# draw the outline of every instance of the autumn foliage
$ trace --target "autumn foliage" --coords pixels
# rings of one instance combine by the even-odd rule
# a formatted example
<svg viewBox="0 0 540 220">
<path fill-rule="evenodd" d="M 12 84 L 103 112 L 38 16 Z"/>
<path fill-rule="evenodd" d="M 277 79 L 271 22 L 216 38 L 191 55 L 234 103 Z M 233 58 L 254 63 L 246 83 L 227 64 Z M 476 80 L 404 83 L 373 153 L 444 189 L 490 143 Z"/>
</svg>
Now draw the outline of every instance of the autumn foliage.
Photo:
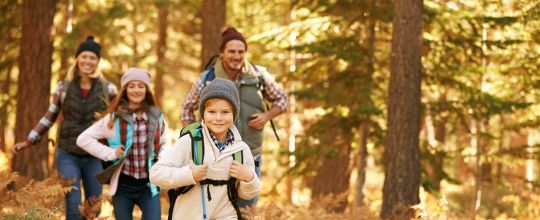
<svg viewBox="0 0 540 220">
<path fill-rule="evenodd" d="M 62 180 L 56 176 L 50 177 L 42 181 L 37 181 L 22 177 L 15 173 L 9 173 L 6 171 L 0 171 L 0 205 L 1 215 L 5 217 L 12 217 L 16 219 L 22 218 L 27 219 L 44 219 L 57 217 L 62 213 L 64 205 L 64 194 L 70 191 L 73 188 L 67 185 L 68 181 Z"/>
</svg>

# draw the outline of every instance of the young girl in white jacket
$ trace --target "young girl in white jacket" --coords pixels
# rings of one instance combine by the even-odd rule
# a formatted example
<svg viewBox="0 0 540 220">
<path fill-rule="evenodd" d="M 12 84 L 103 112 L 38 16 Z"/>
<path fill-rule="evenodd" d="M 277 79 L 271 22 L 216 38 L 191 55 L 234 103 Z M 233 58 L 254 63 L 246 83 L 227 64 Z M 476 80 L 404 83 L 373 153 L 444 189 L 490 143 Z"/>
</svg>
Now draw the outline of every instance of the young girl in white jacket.
<svg viewBox="0 0 540 220">
<path fill-rule="evenodd" d="M 243 199 L 250 199 L 256 196 L 259 190 L 259 180 L 254 170 L 254 161 L 248 145 L 242 141 L 240 134 L 233 124 L 238 117 L 239 109 L 239 97 L 237 88 L 232 81 L 216 78 L 203 89 L 199 105 L 202 118 L 201 127 L 204 157 L 201 165 L 194 165 L 192 150 L 192 138 L 189 134 L 181 136 L 173 146 L 166 148 L 160 153 L 158 162 L 153 166 L 150 172 L 150 181 L 162 188 L 169 189 L 193 185 L 194 186 L 177 197 L 169 215 L 169 219 L 236 219 L 241 217 L 233 195 L 237 195 Z M 232 155 L 242 150 L 243 163 L 234 160 Z M 217 182 L 226 182 L 232 180 L 236 179 L 232 186 L 215 184 Z"/>
<path fill-rule="evenodd" d="M 149 182 L 149 171 L 156 159 L 160 148 L 166 143 L 166 125 L 162 113 L 156 106 L 150 89 L 150 74 L 144 70 L 130 67 L 121 78 L 121 91 L 115 100 L 103 115 L 103 117 L 82 133 L 77 140 L 77 145 L 92 155 L 105 161 L 112 161 L 118 166 L 114 171 L 110 180 L 110 188 L 109 193 L 112 197 L 115 217 L 117 219 L 132 219 L 134 205 L 138 205 L 142 211 L 142 219 L 153 219 L 157 220 L 161 218 L 159 194 L 158 188 Z M 100 139 L 107 139 L 109 146 L 99 143 Z"/>
</svg>

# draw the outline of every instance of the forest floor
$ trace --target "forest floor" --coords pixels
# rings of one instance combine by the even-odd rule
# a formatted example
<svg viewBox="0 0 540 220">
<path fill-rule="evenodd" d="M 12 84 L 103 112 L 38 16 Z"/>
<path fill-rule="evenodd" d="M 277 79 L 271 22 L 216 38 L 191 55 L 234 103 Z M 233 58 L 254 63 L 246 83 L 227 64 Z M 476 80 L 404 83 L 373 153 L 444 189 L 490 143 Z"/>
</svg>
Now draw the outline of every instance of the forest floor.
<svg viewBox="0 0 540 220">
<path fill-rule="evenodd" d="M 378 213 L 382 205 L 382 189 L 384 174 L 375 168 L 369 168 L 367 172 L 365 185 L 363 190 L 365 197 L 363 206 L 355 206 L 353 200 L 354 191 L 344 195 L 337 195 L 314 199 L 310 198 L 309 189 L 296 187 L 291 201 L 285 199 L 283 193 L 276 195 L 267 195 L 275 180 L 264 176 L 260 200 L 257 211 L 250 219 L 352 219 L 359 220 L 378 219 Z M 4 153 L 0 152 L 0 214 L 0 220 L 5 219 L 63 219 L 64 207 L 63 190 L 54 174 L 49 179 L 42 181 L 32 181 L 9 172 L 9 159 Z M 483 185 L 481 206 L 475 219 L 537 219 L 540 214 L 540 190 L 525 185 L 515 184 L 490 183 Z M 440 192 L 433 194 L 427 193 L 421 189 L 420 196 L 421 203 L 414 207 L 416 219 L 471 219 L 470 211 L 474 200 L 474 185 L 465 183 L 460 185 L 449 184 L 443 181 Z M 114 219 L 111 198 L 104 196 L 101 208 L 101 213 L 98 219 Z M 165 192 L 160 195 L 162 219 L 167 219 L 169 201 Z M 344 211 L 338 213 L 334 212 L 338 201 L 346 198 L 349 204 Z M 140 219 L 141 211 L 136 207 L 134 211 L 135 219 Z M 8 188 L 12 182 L 17 186 L 14 190 Z M 104 192 L 108 191 L 108 186 L 104 186 Z M 407 210 L 407 207 L 402 207 L 402 211 Z M 396 219 L 403 219 L 396 215 Z"/>
</svg>

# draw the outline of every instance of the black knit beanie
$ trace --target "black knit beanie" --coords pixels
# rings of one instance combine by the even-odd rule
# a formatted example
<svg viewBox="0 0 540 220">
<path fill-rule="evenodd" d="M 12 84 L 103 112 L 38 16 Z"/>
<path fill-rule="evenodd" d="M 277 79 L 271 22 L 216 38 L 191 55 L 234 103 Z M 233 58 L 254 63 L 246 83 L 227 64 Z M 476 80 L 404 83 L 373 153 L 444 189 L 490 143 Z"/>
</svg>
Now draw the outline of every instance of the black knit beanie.
<svg viewBox="0 0 540 220">
<path fill-rule="evenodd" d="M 233 112 L 234 122 L 238 118 L 239 110 L 239 94 L 237 89 L 235 85 L 232 81 L 220 78 L 217 78 L 212 81 L 202 90 L 201 97 L 199 104 L 199 109 L 202 118 L 204 114 L 205 104 L 209 99 L 216 98 L 223 99 L 229 102 L 233 108 Z"/>
<path fill-rule="evenodd" d="M 247 50 L 247 44 L 243 35 L 234 28 L 232 27 L 228 27 L 222 34 L 222 42 L 220 48 L 221 51 L 223 51 L 225 47 L 226 43 L 232 40 L 238 40 L 244 43 L 246 52 Z"/>
<path fill-rule="evenodd" d="M 94 37 L 91 35 L 90 34 L 87 38 L 87 40 L 81 43 L 78 48 L 76 53 L 76 57 L 78 57 L 78 55 L 84 51 L 88 51 L 92 52 L 96 54 L 99 59 L 100 57 L 100 53 L 101 47 L 98 43 L 94 41 Z"/>
</svg>

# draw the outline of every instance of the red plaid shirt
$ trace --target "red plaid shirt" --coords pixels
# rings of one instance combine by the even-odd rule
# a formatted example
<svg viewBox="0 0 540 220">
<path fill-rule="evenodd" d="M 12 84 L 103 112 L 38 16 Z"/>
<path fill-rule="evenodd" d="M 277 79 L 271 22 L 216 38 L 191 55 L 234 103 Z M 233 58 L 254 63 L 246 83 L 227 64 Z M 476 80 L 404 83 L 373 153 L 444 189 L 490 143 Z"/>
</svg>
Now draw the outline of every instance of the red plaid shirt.
<svg viewBox="0 0 540 220">
<path fill-rule="evenodd" d="M 134 112 L 132 116 L 133 132 L 133 140 L 131 148 L 133 148 L 127 157 L 125 161 L 122 169 L 122 173 L 138 179 L 148 178 L 147 157 L 148 152 L 146 152 L 147 147 L 149 122 L 147 114 L 143 113 L 141 119 L 137 118 Z M 122 137 L 124 144 L 125 142 L 125 137 Z M 126 125 L 128 123 L 123 123 Z"/>
</svg>

